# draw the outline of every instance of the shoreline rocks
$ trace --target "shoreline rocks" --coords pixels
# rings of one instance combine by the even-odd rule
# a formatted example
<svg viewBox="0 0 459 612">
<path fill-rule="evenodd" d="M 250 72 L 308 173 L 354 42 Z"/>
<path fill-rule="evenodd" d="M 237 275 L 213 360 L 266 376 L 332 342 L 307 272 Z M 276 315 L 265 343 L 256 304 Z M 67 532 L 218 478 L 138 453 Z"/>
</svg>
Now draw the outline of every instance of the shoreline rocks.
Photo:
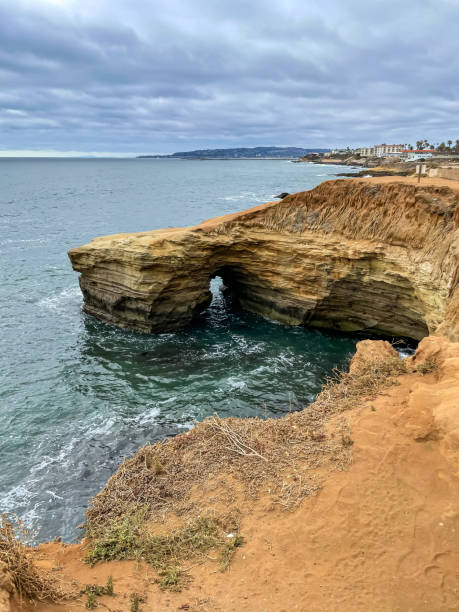
<svg viewBox="0 0 459 612">
<path fill-rule="evenodd" d="M 147 333 L 171 331 L 189 324 L 211 303 L 210 280 L 220 275 L 230 295 L 242 308 L 285 324 L 314 326 L 349 332 L 358 331 L 419 339 L 440 329 L 452 339 L 459 339 L 459 332 L 451 321 L 459 300 L 457 285 L 459 273 L 459 193 L 451 188 L 398 182 L 381 184 L 362 180 L 337 180 L 323 182 L 313 190 L 290 195 L 278 202 L 273 202 L 238 213 L 212 219 L 194 227 L 161 230 L 96 238 L 88 244 L 68 251 L 73 268 L 79 272 L 85 312 L 111 324 Z"/>
</svg>

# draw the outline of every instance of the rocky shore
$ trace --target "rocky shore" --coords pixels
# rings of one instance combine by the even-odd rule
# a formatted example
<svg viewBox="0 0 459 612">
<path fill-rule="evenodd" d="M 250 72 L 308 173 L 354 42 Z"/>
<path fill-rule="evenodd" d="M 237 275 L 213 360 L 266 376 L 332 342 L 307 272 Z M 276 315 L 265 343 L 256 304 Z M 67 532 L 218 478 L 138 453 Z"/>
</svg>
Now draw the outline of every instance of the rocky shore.
<svg viewBox="0 0 459 612">
<path fill-rule="evenodd" d="M 420 159 L 408 161 L 406 158 L 392 156 L 384 157 L 363 157 L 352 153 L 333 156 L 313 153 L 305 156 L 296 161 L 296 163 L 307 163 L 332 165 L 345 165 L 353 168 L 358 171 L 348 172 L 340 172 L 337 176 L 358 177 L 414 176 Z M 438 155 L 421 161 L 426 163 L 430 176 L 441 176 L 448 179 L 458 180 L 459 176 L 459 160 L 455 157 Z"/>
<path fill-rule="evenodd" d="M 79 544 L 47 543 L 31 550 L 17 541 L 4 518 L 0 530 L 0 612 L 64 612 L 99 607 L 118 612 L 159 611 L 269 611 L 418 612 L 456 611 L 459 591 L 459 475 L 457 469 L 459 457 L 459 184 L 438 179 L 379 178 L 329 181 L 312 190 L 236 214 L 211 220 L 190 228 L 103 237 L 70 251 L 73 267 L 79 271 L 86 311 L 108 323 L 145 332 L 176 329 L 192 321 L 207 305 L 209 279 L 218 274 L 240 306 L 285 323 L 375 332 L 421 340 L 413 357 L 402 359 L 387 341 L 361 341 L 347 371 L 335 373 L 312 404 L 278 419 L 211 418 L 175 438 L 142 448 L 122 465 L 93 500 L 87 513 L 85 537 Z"/>
</svg>

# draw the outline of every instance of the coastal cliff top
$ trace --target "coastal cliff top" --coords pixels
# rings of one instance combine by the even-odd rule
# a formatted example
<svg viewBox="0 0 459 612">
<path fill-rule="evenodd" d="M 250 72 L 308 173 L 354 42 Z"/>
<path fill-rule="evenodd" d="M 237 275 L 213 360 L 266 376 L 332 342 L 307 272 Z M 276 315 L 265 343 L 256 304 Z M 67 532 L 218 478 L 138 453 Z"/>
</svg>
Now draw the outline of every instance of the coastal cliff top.
<svg viewBox="0 0 459 612">
<path fill-rule="evenodd" d="M 459 181 L 439 178 L 435 178 L 423 177 L 419 183 L 416 177 L 389 176 L 385 177 L 375 177 L 340 179 L 337 180 L 352 184 L 357 184 L 361 183 L 365 184 L 384 185 L 398 184 L 405 185 L 411 185 L 421 189 L 430 187 L 439 188 L 444 187 L 459 195 Z M 279 204 L 279 200 L 275 200 L 242 211 L 208 219 L 197 225 L 189 228 L 179 228 L 181 229 L 202 228 L 213 229 L 221 223 L 234 221 L 247 215 L 266 210 Z M 337 179 L 332 179 L 323 182 L 319 185 L 336 184 Z M 288 199 L 298 194 L 290 194 L 283 199 Z M 298 192 L 301 194 L 306 192 Z M 315 188 L 309 191 L 314 191 Z"/>
<path fill-rule="evenodd" d="M 139 244 L 143 244 L 151 239 L 180 239 L 184 231 L 197 230 L 213 231 L 219 225 L 245 219 L 248 215 L 252 216 L 274 207 L 278 207 L 284 200 L 291 201 L 293 197 L 313 192 L 321 187 L 342 183 L 348 185 L 368 184 L 375 185 L 390 185 L 394 184 L 414 186 L 420 189 L 429 188 L 445 188 L 455 194 L 459 195 L 459 181 L 439 178 L 421 178 L 420 184 L 416 177 L 389 176 L 391 177 L 376 177 L 340 179 L 327 180 L 311 190 L 288 195 L 282 200 L 271 201 L 236 212 L 210 218 L 192 226 L 158 229 L 132 233 L 121 233 L 98 237 L 92 240 L 89 244 L 95 246 L 102 241 L 106 241 L 134 237 L 139 240 Z M 75 252 L 80 246 L 75 249 L 71 249 L 70 253 Z"/>
<path fill-rule="evenodd" d="M 308 423 L 308 410 L 271 421 L 232 419 L 201 424 L 192 431 L 160 445 L 145 448 L 120 468 L 90 509 L 89 523 L 109 521 L 111 512 L 119 513 L 126 501 L 145 507 L 146 482 L 162 494 L 151 498 L 167 509 L 148 526 L 150 534 L 166 534 L 187 523 L 188 515 L 217 516 L 236 509 L 237 525 L 231 535 L 241 534 L 238 546 L 232 550 L 231 567 L 219 572 L 214 551 L 184 559 L 184 573 L 173 577 L 171 584 L 159 589 L 156 570 L 144 560 L 117 560 L 89 565 L 83 562 L 89 550 L 99 550 L 88 540 L 75 545 L 43 544 L 31 554 L 35 565 L 68 586 L 74 580 L 84 592 L 85 585 L 105 585 L 112 575 L 115 598 L 101 591 L 96 600 L 108 609 L 129 612 L 136 593 L 140 610 L 211 612 L 286 610 L 381 610 L 456 610 L 459 519 L 453 506 L 459 495 L 459 478 L 457 472 L 459 424 L 456 401 L 459 384 L 459 344 L 432 337 L 422 341 L 414 357 L 404 365 L 387 342 L 360 342 L 348 375 L 322 393 Z M 87 595 L 83 592 L 76 599 L 23 607 L 27 611 L 45 612 L 76 611 L 85 605 Z M 175 495 L 175 477 L 181 485 L 182 476 L 187 476 L 190 505 Z M 291 466 L 271 483 L 261 475 L 276 473 L 276 448 L 279 465 Z M 249 491 L 259 478 L 264 483 L 257 498 Z M 139 544 L 126 538 L 119 554 Z M 212 466 L 218 447 L 227 460 Z M 389 374 L 372 388 L 362 389 L 385 372 Z M 117 540 L 109 539 L 100 545 L 112 547 Z M 173 512 L 174 503 L 184 506 L 181 512 Z M 323 407 L 330 407 L 329 417 L 324 419 Z M 321 420 L 314 418 L 320 405 Z M 154 460 L 161 455 L 162 469 Z"/>
<path fill-rule="evenodd" d="M 433 177 L 421 177 L 419 184 L 418 182 L 418 178 L 414 176 L 386 176 L 384 177 L 372 177 L 353 179 L 348 180 L 357 180 L 372 183 L 378 183 L 382 184 L 391 183 L 401 183 L 419 186 L 420 187 L 428 186 L 439 187 L 447 187 L 459 193 L 459 181 L 457 180 L 448 179 Z"/>
</svg>

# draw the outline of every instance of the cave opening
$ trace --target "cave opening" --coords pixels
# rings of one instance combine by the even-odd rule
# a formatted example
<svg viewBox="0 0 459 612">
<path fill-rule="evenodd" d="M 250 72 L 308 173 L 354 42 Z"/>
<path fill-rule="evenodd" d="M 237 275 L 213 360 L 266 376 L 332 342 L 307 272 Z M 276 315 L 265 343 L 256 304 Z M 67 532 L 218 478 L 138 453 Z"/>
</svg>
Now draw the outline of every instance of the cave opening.
<svg viewBox="0 0 459 612">
<path fill-rule="evenodd" d="M 210 272 L 208 276 L 209 289 L 207 307 L 204 311 L 214 313 L 218 310 L 221 317 L 242 311 L 250 312 L 279 323 L 307 328 L 317 328 L 333 332 L 373 338 L 397 338 L 404 342 L 416 342 L 429 333 L 423 314 L 414 298 L 412 286 L 406 284 L 394 289 L 393 285 L 376 281 L 357 284 L 355 279 L 344 279 L 334 283 L 327 295 L 315 303 L 298 300 L 277 287 L 273 287 L 260 279 L 244 266 L 222 265 Z"/>
<path fill-rule="evenodd" d="M 209 307 L 213 309 L 218 308 L 228 313 L 235 310 L 239 309 L 238 290 L 238 284 L 236 281 L 236 273 L 230 268 L 226 266 L 216 270 L 210 277 L 209 282 L 209 288 L 212 295 L 212 300 Z"/>
</svg>

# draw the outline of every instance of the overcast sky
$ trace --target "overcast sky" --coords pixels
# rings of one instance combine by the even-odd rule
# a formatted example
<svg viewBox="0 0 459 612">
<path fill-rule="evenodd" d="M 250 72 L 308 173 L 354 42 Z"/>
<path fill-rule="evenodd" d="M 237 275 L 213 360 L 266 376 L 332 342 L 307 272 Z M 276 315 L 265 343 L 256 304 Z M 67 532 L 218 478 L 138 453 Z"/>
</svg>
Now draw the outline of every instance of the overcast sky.
<svg viewBox="0 0 459 612">
<path fill-rule="evenodd" d="M 424 137 L 434 142 L 459 138 L 459 0 L 0 0 L 0 151 L 48 152 L 150 153 L 220 147 L 270 145 L 328 147 L 413 142 Z"/>
</svg>

